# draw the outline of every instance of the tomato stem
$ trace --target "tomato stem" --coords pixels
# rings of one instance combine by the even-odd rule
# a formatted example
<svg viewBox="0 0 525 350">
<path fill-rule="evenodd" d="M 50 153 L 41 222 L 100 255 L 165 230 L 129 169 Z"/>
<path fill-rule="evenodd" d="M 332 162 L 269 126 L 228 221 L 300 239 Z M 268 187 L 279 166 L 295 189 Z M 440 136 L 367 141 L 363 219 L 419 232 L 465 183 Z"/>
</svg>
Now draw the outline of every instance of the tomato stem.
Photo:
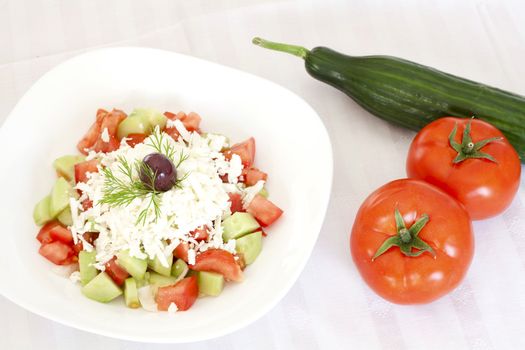
<svg viewBox="0 0 525 350">
<path fill-rule="evenodd" d="M 430 219 L 428 215 L 424 214 L 409 228 L 406 227 L 403 217 L 396 207 L 394 214 L 397 234 L 386 239 L 378 249 L 372 259 L 373 261 L 391 248 L 395 246 L 399 247 L 401 252 L 405 255 L 411 257 L 416 257 L 426 252 L 428 252 L 435 257 L 435 252 L 429 245 L 418 237 L 422 229 L 423 229 Z"/>
<path fill-rule="evenodd" d="M 471 121 L 469 121 L 464 130 L 462 139 L 461 144 L 457 143 L 455 139 L 457 131 L 457 122 L 455 125 L 449 136 L 449 143 L 452 148 L 458 153 L 454 159 L 452 164 L 457 164 L 469 158 L 474 159 L 486 159 L 493 162 L 497 163 L 497 161 L 489 154 L 480 151 L 483 147 L 492 142 L 497 141 L 502 139 L 502 137 L 494 137 L 482 140 L 478 142 L 474 143 L 471 136 Z"/>
</svg>

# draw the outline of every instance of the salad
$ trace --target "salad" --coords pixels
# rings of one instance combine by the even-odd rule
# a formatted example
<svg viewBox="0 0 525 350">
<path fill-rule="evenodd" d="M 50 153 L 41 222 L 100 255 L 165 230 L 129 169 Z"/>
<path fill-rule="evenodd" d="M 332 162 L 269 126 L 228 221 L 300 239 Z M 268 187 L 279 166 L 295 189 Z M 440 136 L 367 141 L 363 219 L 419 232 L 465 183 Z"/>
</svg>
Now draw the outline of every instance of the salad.
<svg viewBox="0 0 525 350">
<path fill-rule="evenodd" d="M 255 142 L 253 138 L 230 146 L 230 140 L 224 135 L 201 132 L 200 127 L 201 117 L 195 113 L 162 113 L 149 109 L 135 109 L 129 116 L 121 110 L 108 111 L 99 109 L 93 124 L 77 146 L 81 154 L 61 156 L 52 163 L 58 176 L 50 194 L 36 204 L 33 214 L 34 222 L 41 227 L 36 238 L 41 244 L 39 253 L 53 264 L 71 266 L 70 280 L 82 284 L 82 292 L 86 297 L 101 302 L 108 302 L 123 295 L 125 303 L 130 308 L 141 307 L 149 311 L 181 311 L 189 309 L 199 296 L 219 296 L 226 281 L 242 282 L 244 269 L 255 261 L 261 251 L 264 228 L 273 224 L 284 212 L 269 200 L 266 188 L 267 174 L 254 167 Z"/>
</svg>

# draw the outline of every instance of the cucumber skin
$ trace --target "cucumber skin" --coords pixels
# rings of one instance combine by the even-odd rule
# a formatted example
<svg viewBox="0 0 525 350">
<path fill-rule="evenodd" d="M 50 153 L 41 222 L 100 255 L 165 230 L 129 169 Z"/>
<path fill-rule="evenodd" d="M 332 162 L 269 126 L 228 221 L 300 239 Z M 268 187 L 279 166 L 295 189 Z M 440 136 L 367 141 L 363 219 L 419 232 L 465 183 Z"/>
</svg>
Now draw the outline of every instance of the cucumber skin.
<svg viewBox="0 0 525 350">
<path fill-rule="evenodd" d="M 454 116 L 468 118 L 473 116 L 490 123 L 502 131 L 509 141 L 515 148 L 523 162 L 525 158 L 525 97 L 443 72 L 436 69 L 391 56 L 366 56 L 358 57 L 345 55 L 325 47 L 315 47 L 305 56 L 305 68 L 311 76 L 336 88 L 345 93 L 365 109 L 380 118 L 416 131 L 433 121 L 444 116 Z"/>
</svg>

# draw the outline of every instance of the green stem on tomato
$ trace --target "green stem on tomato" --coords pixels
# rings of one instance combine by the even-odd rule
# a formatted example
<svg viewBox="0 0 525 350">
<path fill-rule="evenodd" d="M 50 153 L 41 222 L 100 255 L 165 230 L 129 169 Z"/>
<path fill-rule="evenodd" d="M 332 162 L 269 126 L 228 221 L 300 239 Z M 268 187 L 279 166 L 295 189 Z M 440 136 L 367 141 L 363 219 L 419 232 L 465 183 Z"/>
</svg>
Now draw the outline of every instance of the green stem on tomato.
<svg viewBox="0 0 525 350">
<path fill-rule="evenodd" d="M 489 154 L 481 152 L 481 148 L 492 142 L 497 141 L 502 139 L 502 137 L 494 137 L 482 140 L 475 143 L 472 141 L 471 132 L 471 122 L 469 121 L 464 130 L 461 145 L 454 140 L 457 132 L 457 123 L 454 127 L 449 136 L 449 143 L 452 148 L 457 152 L 457 154 L 453 161 L 454 164 L 458 164 L 467 159 L 486 159 L 493 162 L 497 163 L 497 161 Z"/>
<path fill-rule="evenodd" d="M 397 208 L 395 210 L 396 234 L 386 239 L 378 249 L 372 259 L 373 261 L 391 248 L 397 246 L 404 255 L 412 257 L 416 257 L 426 252 L 428 252 L 435 257 L 435 252 L 428 244 L 419 238 L 419 234 L 428 222 L 430 219 L 428 215 L 424 214 L 409 228 L 406 227 L 403 217 Z"/>
</svg>

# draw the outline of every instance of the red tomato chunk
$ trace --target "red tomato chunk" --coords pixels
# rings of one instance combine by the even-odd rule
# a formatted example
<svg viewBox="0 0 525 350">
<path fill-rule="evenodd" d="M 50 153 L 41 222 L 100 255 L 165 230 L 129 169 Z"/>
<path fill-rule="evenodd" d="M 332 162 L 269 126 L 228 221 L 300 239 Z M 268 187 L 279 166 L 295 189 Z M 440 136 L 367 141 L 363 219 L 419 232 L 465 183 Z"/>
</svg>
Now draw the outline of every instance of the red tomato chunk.
<svg viewBox="0 0 525 350">
<path fill-rule="evenodd" d="M 246 211 L 254 216 L 259 222 L 263 226 L 268 226 L 275 222 L 278 218 L 282 215 L 283 211 L 273 203 L 261 195 L 257 194 L 248 207 Z"/>
<path fill-rule="evenodd" d="M 196 276 L 192 276 L 183 279 L 174 285 L 171 285 L 159 288 L 156 297 L 156 301 L 158 306 L 158 310 L 167 311 L 171 303 L 175 303 L 179 311 L 184 311 L 189 309 L 197 299 L 199 291 L 198 284 Z"/>
</svg>

